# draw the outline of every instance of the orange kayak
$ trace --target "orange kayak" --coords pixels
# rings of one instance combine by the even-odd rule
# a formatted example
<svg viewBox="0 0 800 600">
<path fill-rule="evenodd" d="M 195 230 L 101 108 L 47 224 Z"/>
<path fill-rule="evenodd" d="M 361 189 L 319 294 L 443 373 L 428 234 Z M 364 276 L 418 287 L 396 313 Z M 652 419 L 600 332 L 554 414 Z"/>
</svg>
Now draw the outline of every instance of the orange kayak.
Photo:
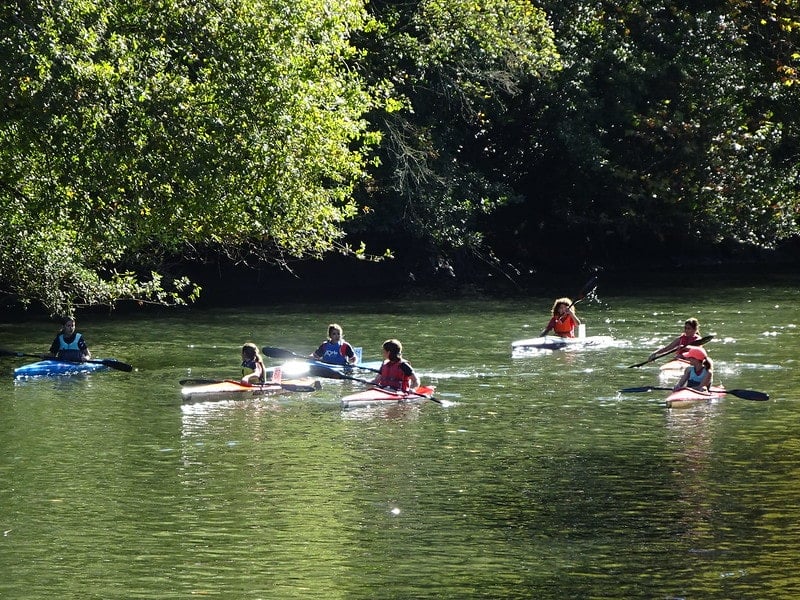
<svg viewBox="0 0 800 600">
<path fill-rule="evenodd" d="M 198 382 L 193 384 L 188 383 L 181 388 L 181 394 L 184 402 L 200 402 L 225 399 L 236 399 L 259 398 L 286 392 L 311 392 L 321 388 L 319 381 L 309 377 L 300 379 L 284 380 L 279 383 L 268 382 L 264 384 L 244 384 L 239 381 L 233 380 L 210 381 L 203 383 Z"/>
</svg>

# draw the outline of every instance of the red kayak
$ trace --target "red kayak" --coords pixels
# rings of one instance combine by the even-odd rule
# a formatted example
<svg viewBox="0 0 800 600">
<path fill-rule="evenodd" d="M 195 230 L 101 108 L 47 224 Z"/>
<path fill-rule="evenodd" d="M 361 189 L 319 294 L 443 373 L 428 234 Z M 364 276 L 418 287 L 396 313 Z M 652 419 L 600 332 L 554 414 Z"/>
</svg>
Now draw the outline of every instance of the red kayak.
<svg viewBox="0 0 800 600">
<path fill-rule="evenodd" d="M 701 402 L 707 402 L 722 398 L 726 393 L 725 386 L 712 386 L 709 391 L 702 391 L 697 389 L 685 387 L 671 393 L 665 400 L 666 407 L 671 408 L 684 408 L 696 405 Z"/>
<path fill-rule="evenodd" d="M 394 404 L 406 402 L 422 401 L 430 398 L 435 391 L 435 387 L 427 386 L 420 386 L 414 390 L 405 392 L 375 387 L 368 390 L 348 395 L 341 399 L 342 408 L 351 408 L 368 406 Z"/>
</svg>

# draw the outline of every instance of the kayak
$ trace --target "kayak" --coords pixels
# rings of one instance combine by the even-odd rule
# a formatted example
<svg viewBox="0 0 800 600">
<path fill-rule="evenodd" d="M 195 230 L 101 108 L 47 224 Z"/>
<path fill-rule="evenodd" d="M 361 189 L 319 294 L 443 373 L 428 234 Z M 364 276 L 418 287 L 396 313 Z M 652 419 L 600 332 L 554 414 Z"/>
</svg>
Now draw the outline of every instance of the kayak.
<svg viewBox="0 0 800 600">
<path fill-rule="evenodd" d="M 542 336 L 534 338 L 519 340 L 512 342 L 512 357 L 522 357 L 545 350 L 553 351 L 555 350 L 580 349 L 600 347 L 606 347 L 612 344 L 615 340 L 610 336 L 589 336 L 577 337 Z"/>
<path fill-rule="evenodd" d="M 271 377 L 273 372 L 279 369 L 282 376 L 297 377 L 306 376 L 316 369 L 317 371 L 322 370 L 329 369 L 341 374 L 349 375 L 361 371 L 377 371 L 381 365 L 383 361 L 371 361 L 349 365 L 337 365 L 311 360 L 289 360 L 278 366 L 266 368 L 267 377 Z"/>
<path fill-rule="evenodd" d="M 309 377 L 298 379 L 284 380 L 280 383 L 268 382 L 264 384 L 244 384 L 236 380 L 210 381 L 206 383 L 186 384 L 181 389 L 181 394 L 184 402 L 200 402 L 227 399 L 237 399 L 258 398 L 288 392 L 310 392 L 321 389 L 321 383 L 317 380 Z"/>
<path fill-rule="evenodd" d="M 416 393 L 398 391 L 375 387 L 368 390 L 348 395 L 341 399 L 342 408 L 351 408 L 380 405 L 389 405 L 401 403 L 422 401 L 434 393 L 436 387 L 428 386 L 421 386 L 412 391 Z"/>
<path fill-rule="evenodd" d="M 666 398 L 665 403 L 667 408 L 684 408 L 697 405 L 702 402 L 708 402 L 722 398 L 727 394 L 724 386 L 712 386 L 709 391 L 703 391 L 691 388 L 682 388 L 673 392 Z"/>
<path fill-rule="evenodd" d="M 660 366 L 659 373 L 659 377 L 662 379 L 669 379 L 674 378 L 679 379 L 685 370 L 690 364 L 688 361 L 678 359 L 674 359 Z"/>
<path fill-rule="evenodd" d="M 104 359 L 93 360 L 92 362 L 72 362 L 56 360 L 44 360 L 28 364 L 14 369 L 14 378 L 23 378 L 49 376 L 67 376 L 77 374 L 84 374 L 108 369 L 109 367 L 100 361 Z"/>
</svg>

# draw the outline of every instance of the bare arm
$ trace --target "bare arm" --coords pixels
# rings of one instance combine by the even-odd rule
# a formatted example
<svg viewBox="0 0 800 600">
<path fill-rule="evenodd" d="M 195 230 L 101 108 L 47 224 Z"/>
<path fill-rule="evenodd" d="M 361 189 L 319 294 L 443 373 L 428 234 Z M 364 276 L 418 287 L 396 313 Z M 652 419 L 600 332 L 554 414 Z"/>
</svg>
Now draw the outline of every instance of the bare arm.
<svg viewBox="0 0 800 600">
<path fill-rule="evenodd" d="M 657 356 L 663 354 L 668 353 L 679 346 L 680 337 L 674 339 L 671 343 L 651 353 L 650 358 L 651 360 Z"/>
<path fill-rule="evenodd" d="M 409 387 L 411 390 L 415 390 L 417 388 L 421 386 L 420 381 L 416 373 L 414 373 L 410 376 L 409 381 Z"/>
<path fill-rule="evenodd" d="M 690 371 L 693 367 L 689 366 L 685 370 L 677 384 L 674 386 L 673 390 L 677 390 L 685 386 L 689 379 L 689 375 Z"/>
</svg>

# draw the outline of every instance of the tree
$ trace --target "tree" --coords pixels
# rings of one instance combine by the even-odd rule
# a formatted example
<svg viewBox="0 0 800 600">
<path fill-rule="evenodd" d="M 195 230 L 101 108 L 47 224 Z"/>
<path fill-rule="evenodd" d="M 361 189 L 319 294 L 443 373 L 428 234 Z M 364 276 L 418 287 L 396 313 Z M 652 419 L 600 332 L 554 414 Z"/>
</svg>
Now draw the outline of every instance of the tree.
<svg viewBox="0 0 800 600">
<path fill-rule="evenodd" d="M 366 22 L 360 0 L 335 0 L 321 4 L 313 0 L 161 0 L 155 4 L 138 0 L 44 0 L 34 3 L 11 0 L 0 11 L 0 83 L 5 101 L 0 108 L 0 282 L 23 303 L 38 301 L 53 313 L 71 310 L 76 305 L 112 304 L 126 297 L 158 302 L 183 302 L 200 292 L 183 277 L 164 278 L 156 270 L 166 256 L 196 257 L 206 251 L 280 263 L 295 257 L 318 256 L 341 245 L 341 223 L 355 213 L 351 190 L 362 175 L 370 146 L 378 140 L 368 129 L 362 114 L 373 106 L 370 92 L 349 65 L 357 56 L 348 38 Z"/>
<path fill-rule="evenodd" d="M 506 171 L 502 134 L 506 125 L 507 103 L 520 92 L 520 82 L 528 78 L 545 78 L 560 67 L 552 33 L 543 12 L 526 0 L 427 0 L 412 2 L 379 0 L 368 5 L 378 26 L 356 39 L 367 51 L 363 64 L 364 76 L 374 86 L 392 89 L 399 99 L 369 114 L 370 121 L 382 135 L 378 167 L 371 171 L 372 179 L 361 190 L 366 210 L 363 216 L 349 225 L 348 230 L 358 236 L 368 235 L 409 251 L 414 248 L 427 259 L 438 255 L 444 265 L 457 252 L 485 254 L 479 220 L 515 196 Z"/>
<path fill-rule="evenodd" d="M 544 6 L 553 20 L 558 48 L 564 64 L 546 94 L 531 94 L 536 103 L 520 109 L 518 130 L 530 143 L 518 150 L 530 160 L 516 162 L 528 168 L 519 170 L 518 188 L 534 190 L 512 214 L 498 215 L 515 226 L 511 242 L 527 247 L 532 256 L 548 246 L 587 247 L 597 258 L 607 246 L 624 250 L 652 248 L 660 241 L 666 249 L 721 242 L 769 249 L 781 240 L 798 235 L 799 173 L 797 66 L 800 61 L 797 2 L 753 2 L 718 0 L 685 4 L 654 0 L 633 2 L 544 2 Z M 524 114 L 541 116 L 526 122 Z"/>
</svg>

